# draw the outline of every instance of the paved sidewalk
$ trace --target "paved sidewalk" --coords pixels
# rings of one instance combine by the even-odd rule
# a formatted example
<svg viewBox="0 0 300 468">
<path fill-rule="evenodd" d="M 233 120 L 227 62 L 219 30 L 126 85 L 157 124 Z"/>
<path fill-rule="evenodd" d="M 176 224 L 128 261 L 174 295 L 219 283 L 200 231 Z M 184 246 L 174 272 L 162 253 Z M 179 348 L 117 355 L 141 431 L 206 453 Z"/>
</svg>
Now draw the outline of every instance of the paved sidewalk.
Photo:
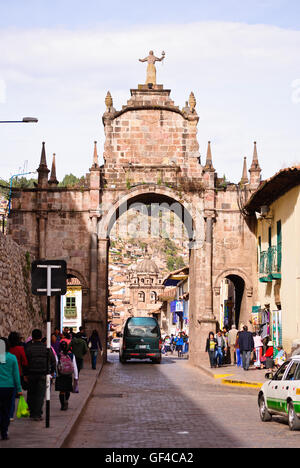
<svg viewBox="0 0 300 468">
<path fill-rule="evenodd" d="M 265 369 L 257 369 L 253 366 L 250 366 L 249 371 L 245 371 L 241 368 L 236 366 L 224 365 L 220 368 L 210 369 L 208 354 L 204 352 L 200 355 L 198 362 L 196 366 L 206 373 L 208 375 L 220 381 L 220 383 L 227 385 L 237 386 L 252 388 L 260 388 L 266 380 L 264 375 L 269 371 Z"/>
<path fill-rule="evenodd" d="M 52 389 L 51 394 L 50 421 L 50 428 L 45 429 L 45 420 L 38 422 L 32 421 L 28 419 L 17 419 L 9 425 L 9 441 L 0 441 L 0 449 L 5 448 L 61 448 L 67 438 L 72 430 L 92 393 L 103 366 L 102 362 L 98 362 L 96 371 L 91 369 L 89 361 L 86 360 L 84 369 L 80 372 L 79 389 L 79 394 L 71 394 L 69 402 L 69 409 L 66 411 L 60 411 L 59 393 Z"/>
</svg>

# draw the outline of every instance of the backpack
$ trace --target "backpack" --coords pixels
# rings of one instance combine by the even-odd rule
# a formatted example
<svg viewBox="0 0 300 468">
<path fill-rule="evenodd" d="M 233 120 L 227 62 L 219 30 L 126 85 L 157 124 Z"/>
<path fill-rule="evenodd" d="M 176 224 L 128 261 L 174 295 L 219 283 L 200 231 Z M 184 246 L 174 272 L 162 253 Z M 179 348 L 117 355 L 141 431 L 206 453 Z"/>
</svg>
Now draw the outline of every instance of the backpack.
<svg viewBox="0 0 300 468">
<path fill-rule="evenodd" d="M 74 372 L 74 366 L 71 358 L 68 354 L 66 355 L 62 353 L 61 354 L 58 365 L 58 370 L 60 375 L 72 375 Z"/>
</svg>

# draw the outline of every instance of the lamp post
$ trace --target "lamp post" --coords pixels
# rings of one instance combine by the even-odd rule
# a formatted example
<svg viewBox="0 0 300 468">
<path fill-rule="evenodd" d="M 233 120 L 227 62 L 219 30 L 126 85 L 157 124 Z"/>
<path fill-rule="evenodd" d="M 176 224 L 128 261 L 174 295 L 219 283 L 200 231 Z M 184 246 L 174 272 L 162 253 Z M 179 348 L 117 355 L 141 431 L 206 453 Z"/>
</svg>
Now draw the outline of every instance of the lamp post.
<svg viewBox="0 0 300 468">
<path fill-rule="evenodd" d="M 9 121 L 11 120 L 4 121 L 0 121 L 0 123 L 5 123 L 3 124 L 12 123 L 37 123 L 38 121 L 38 119 L 34 117 L 23 117 L 23 119 L 18 121 Z M 26 175 L 34 173 L 35 172 L 30 172 L 28 173 L 19 174 L 13 175 L 10 179 L 10 186 L 9 197 L 8 216 L 10 213 L 11 199 L 12 185 L 12 181 L 14 177 L 17 177 L 22 175 Z"/>
<path fill-rule="evenodd" d="M 38 121 L 38 119 L 34 117 L 25 117 L 21 120 L 15 121 L 0 121 L 0 123 L 37 123 Z"/>
</svg>

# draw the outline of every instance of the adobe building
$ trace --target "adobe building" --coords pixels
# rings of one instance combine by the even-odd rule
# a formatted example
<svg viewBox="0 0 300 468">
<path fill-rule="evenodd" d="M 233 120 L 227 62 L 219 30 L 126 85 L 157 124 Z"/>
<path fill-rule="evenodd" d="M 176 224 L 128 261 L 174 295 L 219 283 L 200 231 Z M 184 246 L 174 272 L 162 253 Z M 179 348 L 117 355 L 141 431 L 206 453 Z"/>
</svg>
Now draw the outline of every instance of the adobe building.
<svg viewBox="0 0 300 468">
<path fill-rule="evenodd" d="M 167 206 L 178 215 L 184 224 L 190 241 L 190 336 L 191 346 L 190 359 L 196 363 L 198 353 L 204 350 L 204 343 L 209 331 L 216 329 L 220 311 L 220 290 L 222 280 L 229 277 L 237 289 L 240 299 L 239 310 L 235 311 L 236 323 L 247 323 L 256 299 L 256 277 L 255 238 L 242 207 L 259 184 L 261 171 L 255 146 L 249 181 L 245 159 L 240 185 L 228 184 L 218 178 L 213 163 L 211 144 L 208 144 L 206 161 L 201 160 L 197 135 L 199 116 L 196 110 L 196 100 L 193 92 L 184 108 L 177 107 L 170 97 L 171 91 L 158 84 L 149 83 L 130 90 L 130 98 L 121 110 L 115 110 L 110 92 L 105 98 L 106 110 L 103 116 L 105 139 L 103 156 L 104 164 L 99 166 L 96 142 L 92 163 L 86 178 L 85 186 L 76 188 L 61 188 L 57 186 L 55 164 L 54 160 L 50 176 L 43 142 L 36 189 L 22 189 L 14 196 L 9 224 L 9 233 L 16 242 L 24 246 L 30 253 L 32 259 L 63 259 L 67 261 L 68 274 L 78 278 L 82 287 L 82 308 L 83 322 L 88 332 L 95 328 L 99 329 L 104 344 L 107 327 L 108 279 L 108 256 L 110 232 L 116 220 L 133 205 L 159 210 L 161 205 Z"/>
</svg>

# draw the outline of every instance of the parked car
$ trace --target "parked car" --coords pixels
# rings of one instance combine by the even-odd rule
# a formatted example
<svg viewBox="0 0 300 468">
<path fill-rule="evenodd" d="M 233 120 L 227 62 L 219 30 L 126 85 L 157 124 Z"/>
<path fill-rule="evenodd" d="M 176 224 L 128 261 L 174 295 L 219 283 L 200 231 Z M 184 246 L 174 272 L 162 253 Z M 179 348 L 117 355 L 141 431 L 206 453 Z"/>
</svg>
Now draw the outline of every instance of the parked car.
<svg viewBox="0 0 300 468">
<path fill-rule="evenodd" d="M 110 344 L 110 348 L 111 352 L 119 352 L 120 348 L 120 340 L 121 342 L 120 338 L 116 338 L 112 339 L 112 340 Z"/>
<path fill-rule="evenodd" d="M 156 319 L 152 317 L 132 317 L 127 319 L 122 334 L 122 338 L 120 348 L 120 362 L 124 364 L 127 360 L 134 359 L 150 359 L 153 363 L 160 364 L 161 362 L 161 356 L 162 344 L 160 328 Z"/>
<path fill-rule="evenodd" d="M 290 430 L 294 431 L 300 429 L 300 356 L 298 355 L 292 357 L 283 364 L 274 375 L 270 372 L 266 374 L 266 378 L 269 379 L 262 387 L 259 393 L 258 398 L 259 411 L 261 420 L 264 422 L 270 421 L 273 415 L 279 415 L 287 418 Z"/>
</svg>

